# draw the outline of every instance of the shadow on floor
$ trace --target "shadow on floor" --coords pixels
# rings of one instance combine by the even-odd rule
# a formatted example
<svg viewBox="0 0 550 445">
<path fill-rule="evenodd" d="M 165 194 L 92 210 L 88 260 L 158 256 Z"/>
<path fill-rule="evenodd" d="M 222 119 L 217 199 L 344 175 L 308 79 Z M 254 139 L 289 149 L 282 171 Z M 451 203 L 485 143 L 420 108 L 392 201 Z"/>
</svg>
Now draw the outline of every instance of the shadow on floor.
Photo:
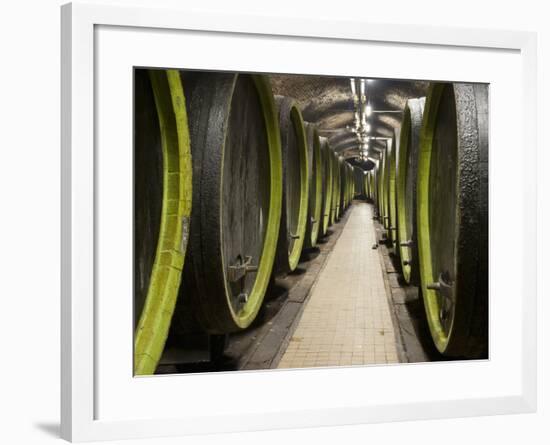
<svg viewBox="0 0 550 445">
<path fill-rule="evenodd" d="M 34 425 L 37 429 L 41 431 L 50 436 L 58 438 L 60 437 L 60 425 L 59 423 L 51 422 L 41 422 L 39 423 L 34 424 Z"/>
</svg>

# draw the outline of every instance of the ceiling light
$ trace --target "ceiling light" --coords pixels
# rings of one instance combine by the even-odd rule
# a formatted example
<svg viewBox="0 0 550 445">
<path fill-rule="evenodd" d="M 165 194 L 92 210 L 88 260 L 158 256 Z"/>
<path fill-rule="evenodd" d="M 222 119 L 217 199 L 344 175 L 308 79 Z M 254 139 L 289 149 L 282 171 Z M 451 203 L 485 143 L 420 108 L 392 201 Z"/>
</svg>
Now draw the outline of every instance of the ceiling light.
<svg viewBox="0 0 550 445">
<path fill-rule="evenodd" d="M 362 101 L 366 100 L 365 99 L 366 89 L 366 83 L 365 79 L 360 79 L 360 96 Z"/>
</svg>

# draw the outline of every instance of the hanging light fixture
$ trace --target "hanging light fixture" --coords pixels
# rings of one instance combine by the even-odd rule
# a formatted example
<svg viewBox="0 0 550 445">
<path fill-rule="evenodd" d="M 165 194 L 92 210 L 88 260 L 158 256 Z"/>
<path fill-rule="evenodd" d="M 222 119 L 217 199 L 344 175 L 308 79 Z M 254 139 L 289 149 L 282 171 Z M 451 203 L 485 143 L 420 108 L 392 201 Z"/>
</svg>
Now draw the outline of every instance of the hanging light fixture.
<svg viewBox="0 0 550 445">
<path fill-rule="evenodd" d="M 366 102 L 366 80 L 362 78 L 361 80 L 360 78 L 360 102 L 362 103 Z"/>
<path fill-rule="evenodd" d="M 353 102 L 356 104 L 358 101 L 358 99 L 356 87 L 356 79 L 354 78 L 350 78 L 350 85 L 352 96 Z"/>
</svg>

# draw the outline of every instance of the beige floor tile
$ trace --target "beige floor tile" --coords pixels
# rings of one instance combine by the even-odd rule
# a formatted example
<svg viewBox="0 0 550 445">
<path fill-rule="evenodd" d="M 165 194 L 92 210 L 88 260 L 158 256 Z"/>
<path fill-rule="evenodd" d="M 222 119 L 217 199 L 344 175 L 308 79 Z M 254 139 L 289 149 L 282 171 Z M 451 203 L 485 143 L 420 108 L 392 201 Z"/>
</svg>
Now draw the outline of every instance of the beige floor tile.
<svg viewBox="0 0 550 445">
<path fill-rule="evenodd" d="M 375 234 L 372 219 L 372 205 L 360 203 L 353 206 L 348 220 L 316 283 L 298 326 L 278 367 L 308 367 L 343 366 L 398 362 L 394 331 L 383 280 L 378 251 L 371 248 L 375 241 Z"/>
</svg>

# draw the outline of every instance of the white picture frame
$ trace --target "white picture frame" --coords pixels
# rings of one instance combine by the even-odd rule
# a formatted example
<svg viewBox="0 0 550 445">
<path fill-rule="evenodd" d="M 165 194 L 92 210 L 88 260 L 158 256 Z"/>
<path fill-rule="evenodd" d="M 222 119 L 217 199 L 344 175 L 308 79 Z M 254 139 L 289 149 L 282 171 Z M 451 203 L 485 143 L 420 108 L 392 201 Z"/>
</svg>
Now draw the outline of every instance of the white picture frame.
<svg viewBox="0 0 550 445">
<path fill-rule="evenodd" d="M 253 430 L 527 412 L 536 411 L 536 218 L 528 216 L 536 214 L 536 34 L 527 32 L 377 24 L 309 19 L 203 13 L 184 10 L 74 3 L 62 6 L 62 353 L 61 436 L 70 441 L 84 441 Z M 115 185 L 99 154 L 106 143 L 111 147 L 109 162 L 124 164 L 130 155 L 127 126 L 132 104 L 124 101 L 130 87 L 101 79 L 127 79 L 130 65 L 349 75 L 446 80 L 481 81 L 491 82 L 490 177 L 490 263 L 492 278 L 496 267 L 511 280 L 499 288 L 490 281 L 490 359 L 486 361 L 356 368 L 266 371 L 141 378 L 132 378 L 129 332 L 119 320 L 125 320 L 124 311 L 131 313 L 124 281 L 113 283 L 113 277 L 98 280 L 98 272 L 104 267 L 106 238 L 124 229 L 131 204 L 128 184 L 106 197 L 103 188 Z M 505 213 L 506 158 L 519 143 L 525 156 L 516 164 L 515 219 L 519 233 L 505 246 L 506 229 L 495 224 L 495 218 Z M 224 397 L 232 401 L 233 394 L 224 387 L 228 384 L 257 386 L 266 390 L 234 405 L 222 403 Z M 298 52 L 307 48 L 314 54 L 338 47 L 337 65 L 300 60 Z M 423 77 L 406 77 L 418 71 L 392 65 L 388 54 L 393 52 L 424 63 Z M 457 376 L 453 387 L 430 392 L 428 384 L 421 394 L 422 383 L 437 380 L 442 368 L 447 376 Z M 173 52 L 190 38 L 199 49 L 188 53 L 194 64 L 182 66 Z M 110 234 L 101 229 L 104 210 L 121 213 L 123 223 Z M 112 286 L 122 298 L 110 309 L 122 318 L 105 317 L 104 296 Z M 207 49 L 230 44 L 235 53 L 208 59 Z M 372 69 L 350 56 L 359 50 L 382 65 Z M 217 410 L 201 404 L 201 395 L 221 399 Z M 387 378 L 395 383 L 395 393 L 378 392 L 371 382 L 382 388 Z M 110 134 L 108 109 L 121 118 Z M 186 402 L 175 406 L 166 395 L 181 393 Z M 159 410 L 136 408 L 134 396 Z M 289 56 L 271 60 L 283 46 Z M 415 388 L 398 385 L 408 379 L 418 382 Z M 460 60 L 480 62 L 478 67 L 459 64 Z M 451 76 L 446 60 L 457 61 Z M 112 205 L 118 194 L 129 201 Z M 517 131 L 509 132 L 512 113 Z M 103 93 L 113 100 L 106 109 Z M 130 253 L 122 246 L 122 255 L 130 261 Z M 505 86 L 514 90 L 504 98 Z M 163 396 L 166 403 L 162 410 L 158 404 Z M 291 399 L 289 394 L 301 394 L 301 399 Z M 139 54 L 132 49 L 140 44 Z"/>
</svg>

